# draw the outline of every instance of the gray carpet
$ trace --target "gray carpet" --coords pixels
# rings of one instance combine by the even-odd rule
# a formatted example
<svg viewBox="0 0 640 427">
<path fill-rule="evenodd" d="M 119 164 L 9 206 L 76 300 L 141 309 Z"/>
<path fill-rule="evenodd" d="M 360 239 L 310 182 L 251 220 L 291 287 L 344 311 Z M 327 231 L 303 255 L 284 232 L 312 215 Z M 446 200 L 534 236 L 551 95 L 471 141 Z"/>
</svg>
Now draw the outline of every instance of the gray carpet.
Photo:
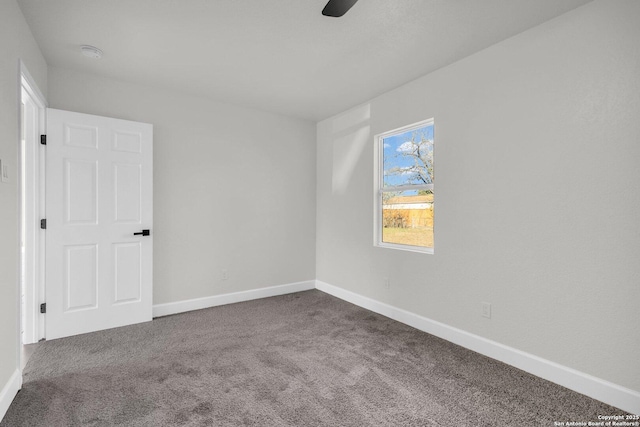
<svg viewBox="0 0 640 427">
<path fill-rule="evenodd" d="M 554 421 L 596 421 L 598 414 L 623 414 L 619 410 L 404 325 L 315 290 L 160 318 L 152 322 L 41 343 L 27 365 L 23 389 L 16 397 L 0 426 L 362 426 L 553 426 Z"/>
</svg>

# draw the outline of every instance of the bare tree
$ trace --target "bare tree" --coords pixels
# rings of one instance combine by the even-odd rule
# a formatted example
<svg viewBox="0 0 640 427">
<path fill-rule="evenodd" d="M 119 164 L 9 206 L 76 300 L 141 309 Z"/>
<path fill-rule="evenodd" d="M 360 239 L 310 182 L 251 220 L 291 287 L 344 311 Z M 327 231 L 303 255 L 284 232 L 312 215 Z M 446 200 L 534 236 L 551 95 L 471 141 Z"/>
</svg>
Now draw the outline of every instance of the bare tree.
<svg viewBox="0 0 640 427">
<path fill-rule="evenodd" d="M 424 132 L 415 131 L 412 135 L 411 139 L 403 143 L 396 149 L 397 154 L 395 155 L 411 159 L 413 164 L 406 166 L 397 166 L 388 170 L 388 175 L 402 175 L 407 177 L 407 183 L 414 184 L 432 184 L 434 176 L 433 165 L 433 139 L 428 139 Z"/>
</svg>

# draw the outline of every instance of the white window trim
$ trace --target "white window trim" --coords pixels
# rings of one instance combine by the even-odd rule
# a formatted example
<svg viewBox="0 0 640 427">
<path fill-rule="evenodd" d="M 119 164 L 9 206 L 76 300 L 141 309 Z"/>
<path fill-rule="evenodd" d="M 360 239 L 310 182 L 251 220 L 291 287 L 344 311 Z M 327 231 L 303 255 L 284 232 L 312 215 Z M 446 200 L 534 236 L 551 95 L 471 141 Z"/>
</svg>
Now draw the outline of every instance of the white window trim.
<svg viewBox="0 0 640 427">
<path fill-rule="evenodd" d="M 384 176 L 383 171 L 384 170 L 383 163 L 384 158 L 383 153 L 383 142 L 384 138 L 397 134 L 419 129 L 430 125 L 434 125 L 434 117 L 406 126 L 398 128 L 378 134 L 374 136 L 374 208 L 374 247 L 386 248 L 428 254 L 434 254 L 434 248 L 429 248 L 419 246 L 382 242 L 382 195 L 384 192 L 395 191 L 418 190 L 427 189 L 434 190 L 434 184 L 408 185 L 385 190 L 383 183 Z M 435 248 L 435 231 L 434 233 L 434 246 Z"/>
</svg>

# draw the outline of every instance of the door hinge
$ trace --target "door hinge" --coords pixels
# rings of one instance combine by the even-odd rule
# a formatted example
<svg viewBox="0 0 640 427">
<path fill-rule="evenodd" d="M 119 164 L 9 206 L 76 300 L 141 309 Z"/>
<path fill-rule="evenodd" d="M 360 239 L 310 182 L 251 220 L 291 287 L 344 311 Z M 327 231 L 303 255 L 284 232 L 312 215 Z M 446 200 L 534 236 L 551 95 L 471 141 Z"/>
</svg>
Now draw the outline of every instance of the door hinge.
<svg viewBox="0 0 640 427">
<path fill-rule="evenodd" d="M 45 135 L 41 135 L 40 137 L 40 141 L 41 145 L 46 145 L 47 143 L 47 136 Z"/>
<path fill-rule="evenodd" d="M 45 314 L 46 312 L 46 303 L 42 303 L 41 305 L 40 303 L 40 313 Z"/>
<path fill-rule="evenodd" d="M 42 229 L 46 229 L 47 227 L 46 219 L 41 219 L 40 224 L 40 228 Z"/>
</svg>

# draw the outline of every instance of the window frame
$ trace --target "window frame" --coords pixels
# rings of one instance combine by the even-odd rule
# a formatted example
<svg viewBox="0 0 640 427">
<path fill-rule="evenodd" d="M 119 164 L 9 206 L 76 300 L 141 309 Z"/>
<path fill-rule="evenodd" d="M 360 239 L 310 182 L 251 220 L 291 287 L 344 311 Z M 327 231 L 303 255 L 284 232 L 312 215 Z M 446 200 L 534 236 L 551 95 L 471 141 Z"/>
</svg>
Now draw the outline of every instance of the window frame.
<svg viewBox="0 0 640 427">
<path fill-rule="evenodd" d="M 434 118 L 424 120 L 384 132 L 374 136 L 374 243 L 374 247 L 393 249 L 428 254 L 434 254 L 435 242 L 435 223 L 434 226 L 434 243 L 433 247 L 427 247 L 404 244 L 383 242 L 383 206 L 382 201 L 384 192 L 396 192 L 412 190 L 430 190 L 434 192 L 434 202 L 435 198 L 434 183 L 428 184 L 420 184 L 406 185 L 389 188 L 384 188 L 384 139 L 399 134 L 408 132 L 430 126 L 434 126 L 434 151 L 435 149 L 435 129 Z"/>
</svg>

